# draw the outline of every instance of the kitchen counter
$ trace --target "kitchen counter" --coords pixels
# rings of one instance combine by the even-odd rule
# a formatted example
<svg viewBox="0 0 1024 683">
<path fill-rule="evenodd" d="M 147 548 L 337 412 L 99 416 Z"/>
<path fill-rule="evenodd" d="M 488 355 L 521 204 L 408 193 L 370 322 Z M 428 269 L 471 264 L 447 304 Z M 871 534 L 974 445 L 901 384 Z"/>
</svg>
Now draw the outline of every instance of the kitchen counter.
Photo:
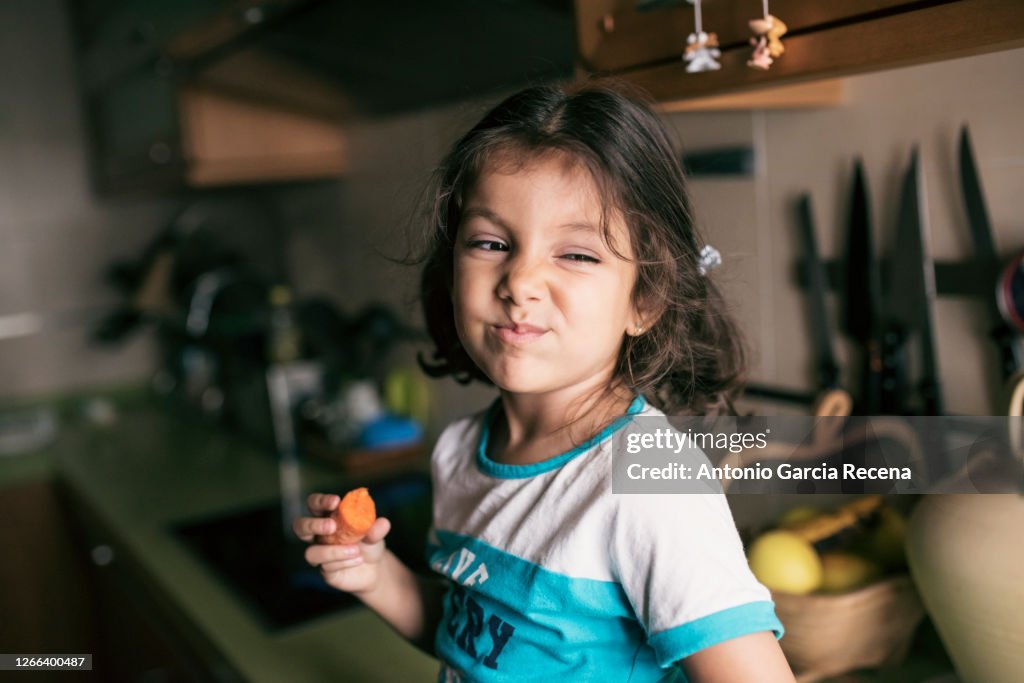
<svg viewBox="0 0 1024 683">
<path fill-rule="evenodd" d="M 201 659 L 217 680 L 282 681 L 356 680 L 360 681 L 435 680 L 438 663 L 409 645 L 364 607 L 349 608 L 277 631 L 269 632 L 231 589 L 174 535 L 171 526 L 182 521 L 216 515 L 272 501 L 278 496 L 277 462 L 272 454 L 195 420 L 142 406 L 123 413 L 117 424 L 105 429 L 72 426 L 65 429 L 51 453 L 61 486 L 71 497 L 72 509 L 81 513 L 112 547 L 114 562 L 127 563 L 170 611 L 178 629 L 187 631 L 188 641 L 199 644 Z M 338 471 L 306 463 L 303 474 L 307 488 L 340 491 L 347 484 Z"/>
</svg>

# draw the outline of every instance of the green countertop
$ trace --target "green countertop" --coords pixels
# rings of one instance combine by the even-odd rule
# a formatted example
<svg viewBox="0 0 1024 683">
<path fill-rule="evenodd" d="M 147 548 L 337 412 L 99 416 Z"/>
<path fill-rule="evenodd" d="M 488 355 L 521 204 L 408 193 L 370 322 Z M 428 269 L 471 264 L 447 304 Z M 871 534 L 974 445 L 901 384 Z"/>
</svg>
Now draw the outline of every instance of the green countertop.
<svg viewBox="0 0 1024 683">
<path fill-rule="evenodd" d="M 54 455 L 52 446 L 25 454 L 0 456 L 0 491 L 9 487 L 15 487 L 22 484 L 44 479 L 52 475 L 54 469 L 53 465 Z"/>
<path fill-rule="evenodd" d="M 57 473 L 95 518 L 130 555 L 149 581 L 175 605 L 189 624 L 245 679 L 257 682 L 347 680 L 372 681 L 435 680 L 438 668 L 436 661 L 408 645 L 371 612 L 361 607 L 345 610 L 275 632 L 265 630 L 244 605 L 216 575 L 172 535 L 170 527 L 175 522 L 240 509 L 273 500 L 278 494 L 277 464 L 274 455 L 196 421 L 144 406 L 124 412 L 115 426 L 105 428 L 67 426 L 48 455 Z M 304 465 L 304 484 L 339 490 L 340 473 L 328 468 Z"/>
</svg>

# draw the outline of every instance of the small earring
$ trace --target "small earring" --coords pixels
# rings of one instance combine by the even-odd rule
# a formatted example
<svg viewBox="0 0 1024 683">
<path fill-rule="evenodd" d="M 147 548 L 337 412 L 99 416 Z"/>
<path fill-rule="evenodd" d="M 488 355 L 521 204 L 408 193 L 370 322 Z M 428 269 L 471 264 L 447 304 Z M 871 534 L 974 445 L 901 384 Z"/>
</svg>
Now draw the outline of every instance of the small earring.
<svg viewBox="0 0 1024 683">
<path fill-rule="evenodd" d="M 640 335 L 643 331 L 644 330 L 643 326 L 637 326 L 635 330 L 635 335 Z"/>
</svg>

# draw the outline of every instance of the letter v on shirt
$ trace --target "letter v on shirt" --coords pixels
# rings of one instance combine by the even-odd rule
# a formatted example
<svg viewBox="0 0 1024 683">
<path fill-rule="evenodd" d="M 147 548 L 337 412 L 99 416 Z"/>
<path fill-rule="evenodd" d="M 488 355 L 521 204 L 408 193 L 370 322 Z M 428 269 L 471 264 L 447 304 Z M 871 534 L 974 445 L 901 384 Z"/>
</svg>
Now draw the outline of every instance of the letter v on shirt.
<svg viewBox="0 0 1024 683">
<path fill-rule="evenodd" d="M 441 567 L 433 567 L 437 570 L 465 586 L 472 586 L 486 582 L 489 576 L 486 564 L 481 561 L 476 567 L 465 579 L 461 578 L 473 563 L 476 558 L 476 554 L 464 547 L 453 553 Z M 454 563 L 454 569 L 451 568 Z"/>
</svg>

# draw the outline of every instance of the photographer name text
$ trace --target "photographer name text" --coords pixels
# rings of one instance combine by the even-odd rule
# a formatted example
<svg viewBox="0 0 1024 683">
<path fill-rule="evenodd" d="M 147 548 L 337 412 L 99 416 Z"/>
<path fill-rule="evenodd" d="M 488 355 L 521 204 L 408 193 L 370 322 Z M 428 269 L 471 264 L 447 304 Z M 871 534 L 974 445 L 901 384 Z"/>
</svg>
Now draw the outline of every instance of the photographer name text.
<svg viewBox="0 0 1024 683">
<path fill-rule="evenodd" d="M 626 470 L 627 478 L 635 480 L 770 480 L 776 478 L 783 480 L 908 480 L 912 479 L 912 469 L 908 467 L 863 467 L 848 463 L 837 466 L 825 465 L 801 466 L 790 463 L 781 463 L 771 467 L 763 465 L 741 466 L 724 465 L 718 467 L 705 463 L 698 467 L 675 463 L 657 467 L 644 466 L 638 463 L 631 463 Z"/>
</svg>

